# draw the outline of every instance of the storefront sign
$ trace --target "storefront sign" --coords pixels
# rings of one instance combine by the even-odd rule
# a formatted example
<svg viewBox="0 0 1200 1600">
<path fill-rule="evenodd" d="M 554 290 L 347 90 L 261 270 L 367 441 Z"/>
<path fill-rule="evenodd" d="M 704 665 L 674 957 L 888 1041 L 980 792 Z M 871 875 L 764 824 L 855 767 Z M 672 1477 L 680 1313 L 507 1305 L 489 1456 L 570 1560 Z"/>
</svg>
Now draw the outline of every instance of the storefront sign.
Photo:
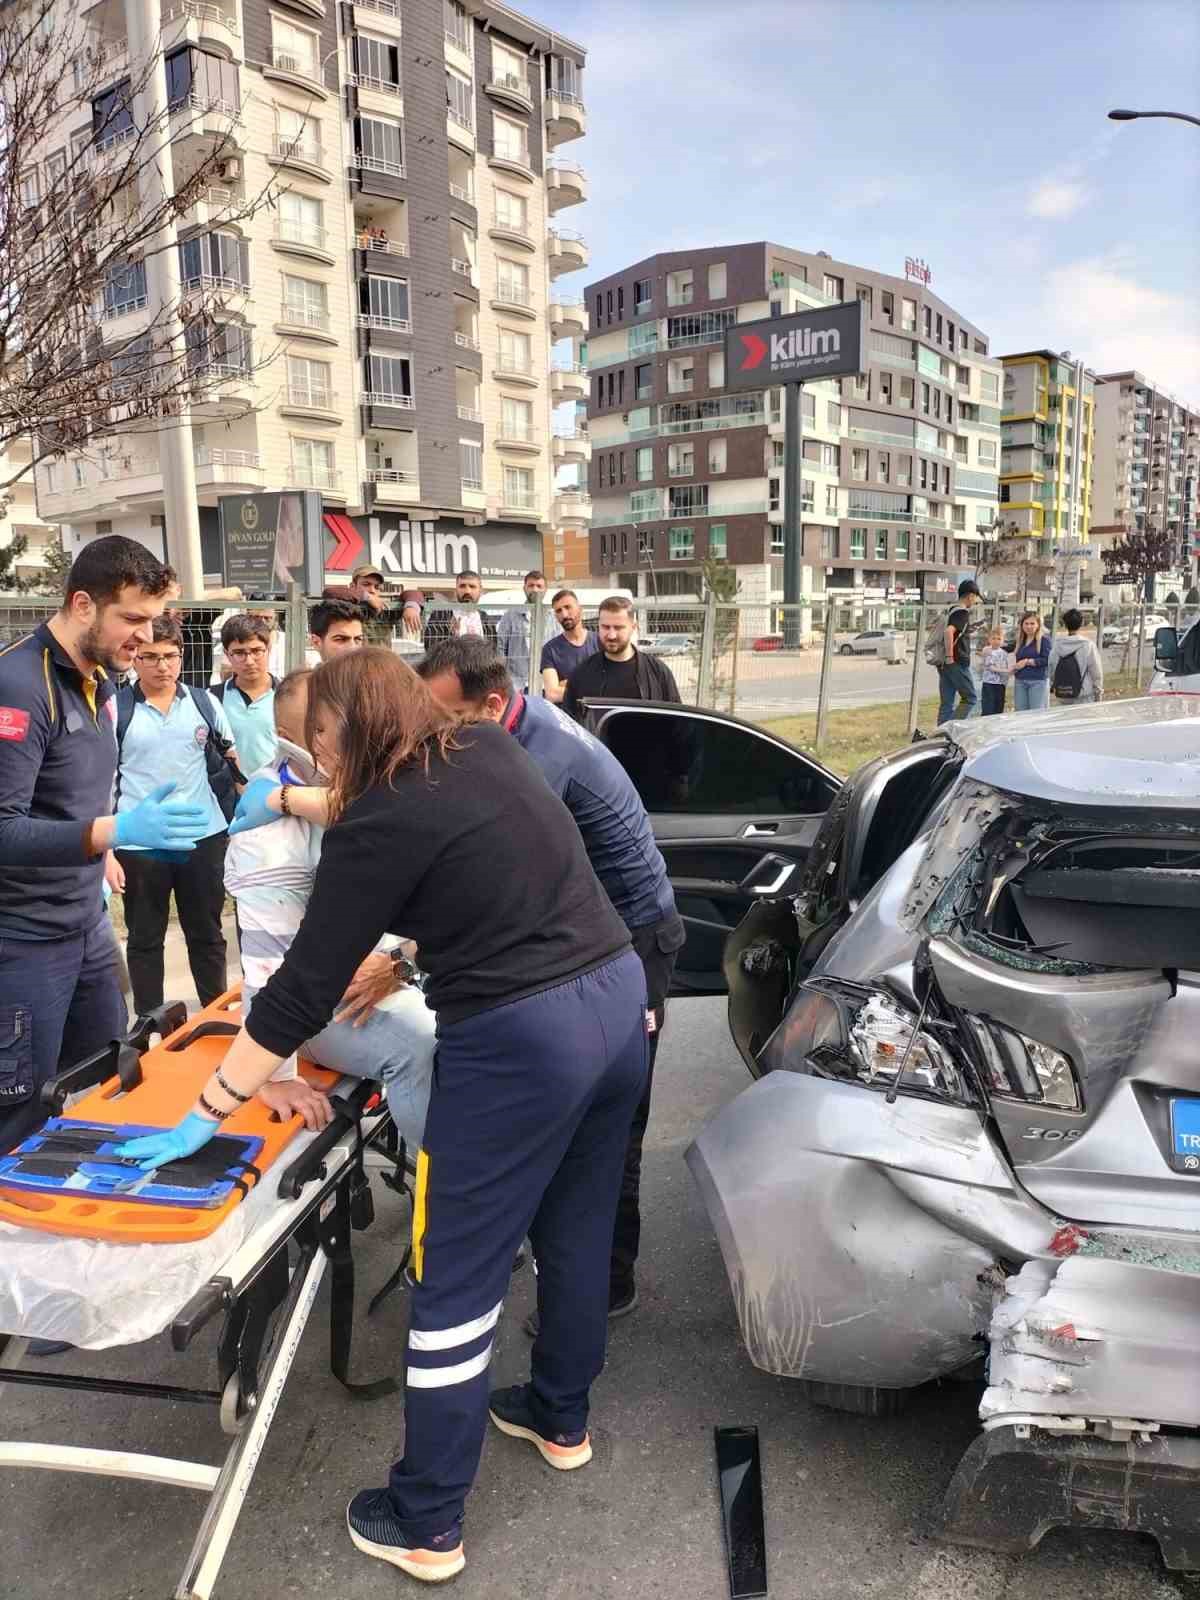
<svg viewBox="0 0 1200 1600">
<path fill-rule="evenodd" d="M 726 387 L 737 390 L 761 389 L 776 384 L 861 374 L 867 364 L 867 315 L 865 303 L 852 301 L 813 311 L 732 326 L 726 330 Z"/>
<path fill-rule="evenodd" d="M 291 581 L 299 582 L 307 592 L 318 592 L 323 580 L 323 550 L 320 494 L 313 491 L 218 497 L 223 583 L 241 588 L 244 595 L 282 595 Z"/>
<path fill-rule="evenodd" d="M 905 278 L 916 281 L 928 286 L 931 281 L 931 270 L 928 265 L 923 259 L 909 256 L 905 260 Z"/>
<path fill-rule="evenodd" d="M 475 570 L 483 579 L 521 579 L 527 571 L 541 567 L 541 537 L 534 526 L 516 523 L 492 522 L 473 528 L 449 519 L 416 520 L 403 517 L 352 517 L 328 511 L 325 515 L 327 570 L 344 572 L 369 561 L 388 578 L 449 579 L 461 570 Z"/>
</svg>

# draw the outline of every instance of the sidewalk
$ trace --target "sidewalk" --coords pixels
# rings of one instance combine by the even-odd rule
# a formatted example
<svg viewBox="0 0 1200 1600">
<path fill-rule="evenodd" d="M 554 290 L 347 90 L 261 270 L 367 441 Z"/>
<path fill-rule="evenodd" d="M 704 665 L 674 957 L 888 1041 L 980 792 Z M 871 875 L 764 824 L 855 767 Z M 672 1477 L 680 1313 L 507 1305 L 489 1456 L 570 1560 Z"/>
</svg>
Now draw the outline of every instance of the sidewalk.
<svg viewBox="0 0 1200 1600">
<path fill-rule="evenodd" d="M 164 1000 L 168 1002 L 175 1000 L 184 1000 L 190 1012 L 199 1009 L 199 1001 L 188 965 L 186 945 L 178 922 L 173 917 L 168 926 L 165 948 Z M 228 953 L 228 981 L 230 985 L 239 981 L 241 974 L 236 933 L 233 916 L 229 912 L 223 921 Z"/>
</svg>

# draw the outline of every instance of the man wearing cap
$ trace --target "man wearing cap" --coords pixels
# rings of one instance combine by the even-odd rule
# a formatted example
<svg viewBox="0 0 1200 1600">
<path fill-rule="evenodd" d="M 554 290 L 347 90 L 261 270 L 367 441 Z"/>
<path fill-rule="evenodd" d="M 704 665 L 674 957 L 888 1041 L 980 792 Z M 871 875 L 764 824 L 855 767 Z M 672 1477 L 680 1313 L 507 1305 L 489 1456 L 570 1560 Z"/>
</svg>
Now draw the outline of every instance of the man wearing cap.
<svg viewBox="0 0 1200 1600">
<path fill-rule="evenodd" d="M 970 613 L 981 597 L 979 588 L 973 580 L 965 579 L 958 586 L 958 606 L 951 610 L 947 619 L 944 634 L 945 661 L 938 668 L 940 702 L 938 720 L 939 725 L 954 719 L 966 719 L 975 709 L 978 697 L 970 666 L 971 652 L 970 636 L 972 629 Z M 956 701 L 961 701 L 959 709 L 955 711 Z"/>
<path fill-rule="evenodd" d="M 377 566 L 367 563 L 355 568 L 349 586 L 328 586 L 323 592 L 325 599 L 350 599 L 360 604 L 366 635 L 366 643 L 390 648 L 394 617 L 384 593 L 384 575 Z"/>
</svg>

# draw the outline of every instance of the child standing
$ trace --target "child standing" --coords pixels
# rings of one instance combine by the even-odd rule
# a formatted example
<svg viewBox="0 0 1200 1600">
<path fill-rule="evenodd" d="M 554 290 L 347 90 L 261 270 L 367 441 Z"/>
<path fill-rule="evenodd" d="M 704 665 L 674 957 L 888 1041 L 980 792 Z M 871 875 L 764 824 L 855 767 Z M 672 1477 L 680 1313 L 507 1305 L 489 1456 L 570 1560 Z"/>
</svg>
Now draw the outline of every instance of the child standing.
<svg viewBox="0 0 1200 1600">
<path fill-rule="evenodd" d="M 981 715 L 999 714 L 1004 713 L 1008 681 L 1011 671 L 1011 659 L 1004 647 L 1004 635 L 1002 627 L 995 627 L 989 632 L 982 660 L 982 696 Z"/>
</svg>

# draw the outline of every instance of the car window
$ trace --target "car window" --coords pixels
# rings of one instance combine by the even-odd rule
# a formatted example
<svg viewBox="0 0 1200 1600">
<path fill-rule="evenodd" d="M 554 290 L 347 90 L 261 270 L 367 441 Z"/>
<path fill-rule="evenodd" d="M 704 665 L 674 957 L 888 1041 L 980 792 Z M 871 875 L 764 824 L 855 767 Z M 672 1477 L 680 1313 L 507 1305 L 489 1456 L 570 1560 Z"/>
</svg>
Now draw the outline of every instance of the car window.
<svg viewBox="0 0 1200 1600">
<path fill-rule="evenodd" d="M 659 814 L 813 815 L 825 812 L 836 789 L 836 781 L 800 755 L 746 729 L 697 717 L 661 713 L 618 711 L 605 717 L 601 736 L 630 775 L 648 811 Z"/>
</svg>

